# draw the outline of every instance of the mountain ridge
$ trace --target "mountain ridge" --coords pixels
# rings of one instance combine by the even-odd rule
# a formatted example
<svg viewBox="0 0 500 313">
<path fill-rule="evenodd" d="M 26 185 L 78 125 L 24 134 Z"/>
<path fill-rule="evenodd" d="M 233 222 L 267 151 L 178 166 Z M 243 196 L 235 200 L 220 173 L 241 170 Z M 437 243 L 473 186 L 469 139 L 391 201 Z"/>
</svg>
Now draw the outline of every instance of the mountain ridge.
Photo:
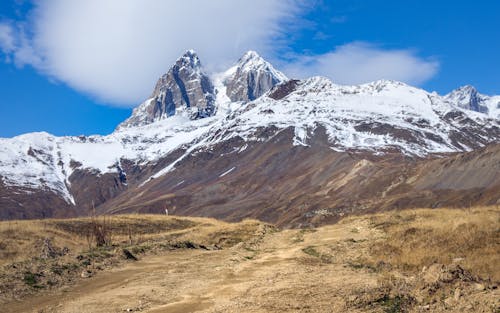
<svg viewBox="0 0 500 313">
<path fill-rule="evenodd" d="M 448 95 L 442 96 L 396 81 L 382 80 L 356 86 L 339 86 L 323 76 L 301 80 L 289 80 L 255 52 L 248 52 L 229 70 L 217 78 L 211 77 L 203 71 L 200 59 L 191 49 L 178 59 L 172 68 L 158 80 L 151 97 L 135 109 L 131 117 L 118 126 L 114 132 L 105 136 L 58 137 L 45 133 L 33 133 L 0 140 L 0 185 L 5 191 L 3 196 L 10 207 L 17 201 L 34 192 L 53 194 L 62 199 L 71 207 L 88 207 L 91 198 L 99 206 L 120 195 L 173 175 L 188 161 L 210 152 L 212 156 L 221 158 L 228 153 L 244 153 L 251 146 L 267 145 L 277 137 L 290 143 L 282 146 L 285 155 L 297 147 L 311 148 L 320 143 L 330 151 L 341 153 L 379 156 L 397 154 L 421 160 L 433 155 L 444 157 L 449 153 L 466 152 L 500 142 L 500 123 L 495 110 L 496 97 L 484 96 L 469 88 L 458 89 Z M 222 178 L 237 174 L 239 169 L 230 167 L 220 173 Z M 198 160 L 200 167 L 209 160 Z M 322 136 L 321 142 L 315 139 L 319 132 Z"/>
</svg>

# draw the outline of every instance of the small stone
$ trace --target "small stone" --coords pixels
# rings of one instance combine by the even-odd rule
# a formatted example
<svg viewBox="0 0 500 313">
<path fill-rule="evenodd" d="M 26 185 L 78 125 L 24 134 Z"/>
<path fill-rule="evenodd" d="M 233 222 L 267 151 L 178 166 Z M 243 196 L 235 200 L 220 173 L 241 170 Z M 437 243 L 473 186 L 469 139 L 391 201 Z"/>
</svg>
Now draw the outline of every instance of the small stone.
<svg viewBox="0 0 500 313">
<path fill-rule="evenodd" d="M 454 300 L 457 301 L 459 300 L 462 294 L 461 295 L 461 291 L 460 288 L 456 288 L 454 292 Z"/>
<path fill-rule="evenodd" d="M 129 260 L 137 261 L 138 260 L 137 257 L 136 257 L 128 250 L 127 249 L 123 249 L 122 251 L 125 258 Z"/>
<path fill-rule="evenodd" d="M 84 278 L 90 278 L 92 276 L 92 272 L 88 270 L 83 270 L 81 274 L 81 277 Z"/>
<path fill-rule="evenodd" d="M 483 291 L 487 288 L 482 284 L 478 283 L 475 283 L 474 286 L 475 290 L 479 291 Z"/>
</svg>

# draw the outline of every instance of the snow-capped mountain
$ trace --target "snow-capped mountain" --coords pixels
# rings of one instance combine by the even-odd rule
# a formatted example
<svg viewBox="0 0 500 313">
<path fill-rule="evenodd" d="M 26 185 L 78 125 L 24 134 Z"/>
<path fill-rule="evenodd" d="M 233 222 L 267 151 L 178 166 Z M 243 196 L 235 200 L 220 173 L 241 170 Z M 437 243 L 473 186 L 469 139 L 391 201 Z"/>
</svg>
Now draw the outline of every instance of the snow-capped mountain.
<svg viewBox="0 0 500 313">
<path fill-rule="evenodd" d="M 191 49 L 177 60 L 171 69 L 159 79 L 150 98 L 136 108 L 131 117 L 122 123 L 112 134 L 105 136 L 58 137 L 45 133 L 34 133 L 0 140 L 0 207 L 10 208 L 3 218 L 15 215 L 16 210 L 28 211 L 33 197 L 25 195 L 43 193 L 39 197 L 64 199 L 69 208 L 86 208 L 91 201 L 111 211 L 119 207 L 137 207 L 139 197 L 143 202 L 159 203 L 166 200 L 173 189 L 188 188 L 186 181 L 192 178 L 191 187 L 210 177 L 216 181 L 229 179 L 239 174 L 237 159 L 261 151 L 248 162 L 256 164 L 254 170 L 263 171 L 270 163 L 260 164 L 257 159 L 269 154 L 261 150 L 273 151 L 278 146 L 280 158 L 291 153 L 290 160 L 284 158 L 278 167 L 292 171 L 299 165 L 292 162 L 294 151 L 305 153 L 304 160 L 314 158 L 318 164 L 330 158 L 327 153 L 354 155 L 369 155 L 382 158 L 386 155 L 396 155 L 415 160 L 448 153 L 471 151 L 492 143 L 500 143 L 499 97 L 489 97 L 481 95 L 471 88 L 461 88 L 443 97 L 399 82 L 383 80 L 357 86 L 342 86 L 322 77 L 313 77 L 302 81 L 289 80 L 255 52 L 249 51 L 228 71 L 210 76 L 204 72 L 199 57 Z M 220 169 L 207 172 L 213 162 L 234 162 Z M 191 164 L 192 172 L 183 171 L 187 164 Z M 201 194 L 211 188 L 207 181 Z M 220 196 L 211 192 L 205 198 Z M 265 188 L 264 182 L 258 182 L 259 188 Z M 45 204 L 38 202 L 42 211 Z M 324 147 L 320 154 L 317 147 Z"/>
<path fill-rule="evenodd" d="M 254 100 L 260 97 L 276 85 L 284 82 L 288 79 L 284 74 L 278 71 L 269 63 L 261 57 L 254 51 L 248 51 L 240 59 L 236 65 L 229 69 L 226 73 L 226 77 L 224 83 L 226 87 L 226 91 L 227 95 L 232 102 L 242 101 L 246 102 Z"/>
<path fill-rule="evenodd" d="M 487 114 L 492 117 L 497 119 L 500 118 L 500 96 L 495 96 L 491 97 L 480 94 L 473 86 L 467 85 L 455 90 L 445 96 L 445 99 L 451 103 L 461 108 Z"/>
<path fill-rule="evenodd" d="M 193 50 L 189 50 L 177 60 L 170 70 L 159 79 L 150 98 L 137 107 L 133 112 L 132 116 L 118 126 L 124 127 L 144 125 L 162 119 L 175 115 L 177 111 L 188 111 L 192 119 L 196 119 L 211 116 L 215 113 L 215 105 L 216 93 L 213 85 L 208 75 L 203 72 L 202 66 L 199 58 Z"/>
</svg>

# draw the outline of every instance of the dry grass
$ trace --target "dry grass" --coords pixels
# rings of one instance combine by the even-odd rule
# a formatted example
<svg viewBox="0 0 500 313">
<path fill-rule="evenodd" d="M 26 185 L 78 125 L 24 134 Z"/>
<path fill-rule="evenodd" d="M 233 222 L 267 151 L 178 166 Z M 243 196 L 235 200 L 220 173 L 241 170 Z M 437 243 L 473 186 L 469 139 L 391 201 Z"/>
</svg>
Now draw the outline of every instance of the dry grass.
<svg viewBox="0 0 500 313">
<path fill-rule="evenodd" d="M 11 221 L 0 222 L 0 302 L 34 293 L 40 290 L 53 289 L 72 284 L 85 272 L 95 273 L 118 265 L 130 259 L 177 249 L 218 249 L 232 246 L 240 242 L 247 241 L 254 238 L 263 224 L 252 220 L 247 220 L 240 223 L 227 223 L 207 218 L 178 217 L 159 215 L 115 215 L 85 218 Z"/>
<path fill-rule="evenodd" d="M 44 221 L 39 221 L 28 220 L 24 221 L 10 221 L 0 222 L 0 266 L 10 263 L 20 262 L 37 255 L 36 250 L 40 247 L 40 243 L 46 238 L 51 238 L 54 244 L 61 247 L 67 247 L 72 250 L 80 250 L 84 245 L 84 238 L 75 236 L 55 227 L 50 220 Z"/>
<path fill-rule="evenodd" d="M 229 311 L 296 312 L 302 310 L 310 312 L 494 312 L 499 307 L 497 283 L 488 280 L 498 280 L 500 210 L 491 206 L 467 210 L 451 209 L 420 209 L 344 218 L 340 223 L 311 230 L 294 229 L 279 231 L 258 221 L 248 220 L 238 223 L 226 223 L 211 219 L 155 215 L 122 215 L 106 217 L 106 230 L 110 235 L 108 245 L 88 249 L 86 236 L 95 223 L 104 222 L 103 217 L 96 221 L 89 218 L 9 222 L 0 222 L 0 242 L 23 263 L 0 267 L 0 301 L 11 307 L 5 312 L 25 312 L 29 309 L 50 307 L 59 312 L 79 312 L 90 305 L 93 312 L 122 311 L 126 308 L 148 309 L 156 307 L 159 311 Z M 46 259 L 40 258 L 40 244 L 49 237 L 56 250 L 66 246 L 71 250 L 67 254 Z M 124 257 L 124 248 L 139 259 L 136 263 Z M 96 275 L 89 280 L 80 277 L 87 270 Z"/>
<path fill-rule="evenodd" d="M 40 243 L 46 238 L 50 238 L 55 247 L 66 247 L 71 251 L 77 253 L 91 249 L 98 245 L 96 241 L 89 240 L 89 232 L 93 231 L 96 223 L 106 227 L 108 239 L 107 245 L 136 245 L 148 242 L 175 238 L 180 240 L 211 244 L 228 244 L 246 240 L 251 237 L 260 223 L 252 220 L 247 220 L 240 223 L 227 223 L 207 218 L 193 218 L 156 215 L 114 215 L 105 217 L 66 219 L 27 220 L 0 222 L 0 266 L 10 263 L 23 261 L 39 254 Z"/>
<path fill-rule="evenodd" d="M 379 264 L 383 262 L 404 271 L 419 271 L 425 266 L 429 266 L 434 263 L 448 264 L 457 263 L 474 274 L 495 281 L 500 281 L 500 274 L 498 270 L 500 266 L 500 209 L 493 207 L 479 207 L 465 210 L 453 209 L 425 209 L 402 211 L 375 215 L 370 218 L 374 226 L 383 230 L 386 234 L 385 238 L 374 243 L 370 251 L 373 264 Z"/>
</svg>

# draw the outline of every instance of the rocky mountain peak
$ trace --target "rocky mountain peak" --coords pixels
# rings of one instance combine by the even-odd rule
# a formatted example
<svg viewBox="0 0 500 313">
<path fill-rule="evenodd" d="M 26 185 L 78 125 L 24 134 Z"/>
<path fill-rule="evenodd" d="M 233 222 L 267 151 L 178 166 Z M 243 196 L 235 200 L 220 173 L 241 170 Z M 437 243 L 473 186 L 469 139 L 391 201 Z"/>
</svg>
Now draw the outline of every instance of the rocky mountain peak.
<svg viewBox="0 0 500 313">
<path fill-rule="evenodd" d="M 248 51 L 241 57 L 237 63 L 229 72 L 231 73 L 225 81 L 227 95 L 233 102 L 240 101 L 251 101 L 256 99 L 268 91 L 273 87 L 278 84 L 288 80 L 288 78 L 282 73 L 274 68 L 270 63 L 265 60 L 255 51 Z"/>
<path fill-rule="evenodd" d="M 258 58 L 260 58 L 260 56 L 257 52 L 253 50 L 250 50 L 248 51 L 243 55 L 241 59 Z"/>
<path fill-rule="evenodd" d="M 179 110 L 189 111 L 190 118 L 194 119 L 212 116 L 215 112 L 215 97 L 216 93 L 213 84 L 208 75 L 204 72 L 199 58 L 194 50 L 188 50 L 176 61 L 166 74 L 159 78 L 153 91 L 151 97 L 134 110 L 132 116 L 120 125 L 119 128 L 123 127 L 144 125 L 175 114 Z"/>
<path fill-rule="evenodd" d="M 252 70 L 260 70 L 264 71 L 271 72 L 281 80 L 287 80 L 287 77 L 282 73 L 278 71 L 268 62 L 264 59 L 255 51 L 248 51 L 238 60 L 237 67 L 243 70 L 249 71 Z"/>
<path fill-rule="evenodd" d="M 194 79 L 201 79 L 202 77 L 207 75 L 203 73 L 201 62 L 196 52 L 192 49 L 186 51 L 182 56 L 178 58 L 174 64 L 169 70 L 169 71 L 159 78 L 153 92 L 152 97 L 158 96 L 161 92 L 167 88 L 171 78 L 177 77 L 180 75 Z"/>
<path fill-rule="evenodd" d="M 483 95 L 479 94 L 476 88 L 470 85 L 465 85 L 453 91 L 444 97 L 447 99 L 447 100 L 462 108 L 479 112 L 484 113 L 488 113 L 488 107 L 483 104 Z"/>
</svg>

